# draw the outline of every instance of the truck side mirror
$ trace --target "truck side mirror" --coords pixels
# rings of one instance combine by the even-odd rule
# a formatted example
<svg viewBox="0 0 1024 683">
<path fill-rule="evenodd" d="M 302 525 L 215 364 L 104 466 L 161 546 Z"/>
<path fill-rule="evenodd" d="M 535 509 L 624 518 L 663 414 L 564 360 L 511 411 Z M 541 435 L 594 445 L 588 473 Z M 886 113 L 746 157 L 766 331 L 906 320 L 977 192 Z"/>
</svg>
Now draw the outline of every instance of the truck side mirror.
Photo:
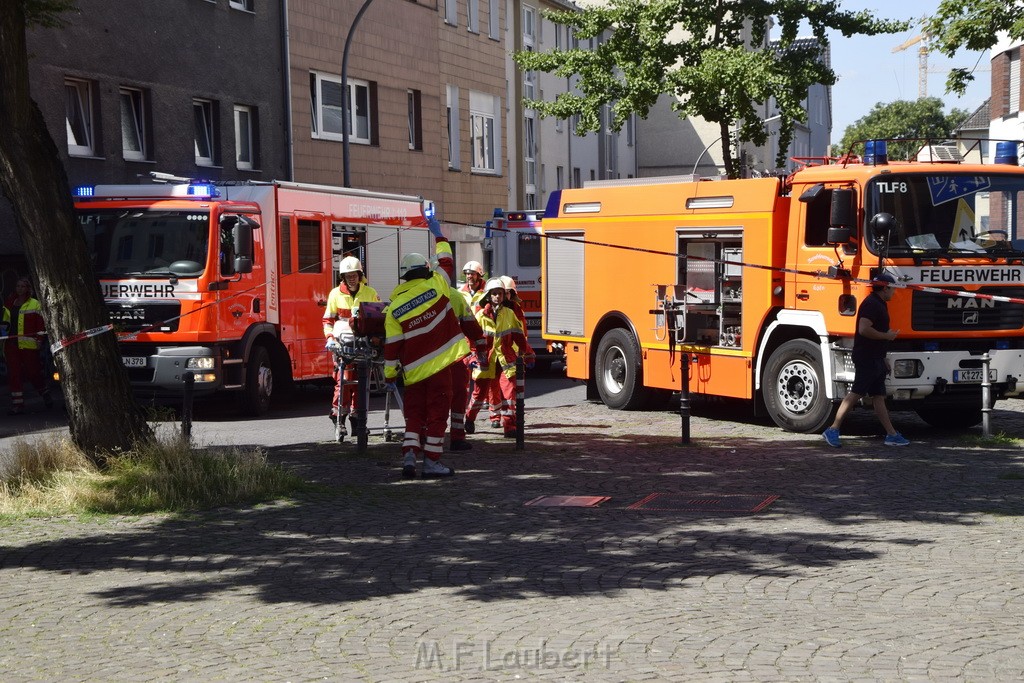
<svg viewBox="0 0 1024 683">
<path fill-rule="evenodd" d="M 235 257 L 233 266 L 236 273 L 252 273 L 254 244 L 253 231 L 260 226 L 256 221 L 241 215 L 232 230 L 232 238 Z"/>
<path fill-rule="evenodd" d="M 830 225 L 836 227 L 844 227 L 849 228 L 853 226 L 855 221 L 854 198 L 854 190 L 845 188 L 835 188 L 832 192 L 830 211 Z"/>
</svg>

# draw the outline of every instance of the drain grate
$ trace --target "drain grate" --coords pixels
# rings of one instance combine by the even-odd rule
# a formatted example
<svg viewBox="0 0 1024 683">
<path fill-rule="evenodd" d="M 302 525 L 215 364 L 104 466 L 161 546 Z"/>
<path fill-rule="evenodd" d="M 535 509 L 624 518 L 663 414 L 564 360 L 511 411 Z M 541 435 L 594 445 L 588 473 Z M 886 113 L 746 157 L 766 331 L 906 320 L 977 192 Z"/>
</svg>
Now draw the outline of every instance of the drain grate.
<svg viewBox="0 0 1024 683">
<path fill-rule="evenodd" d="M 634 510 L 653 510 L 707 512 L 734 512 L 753 513 L 762 511 L 778 499 L 779 495 L 719 494 L 706 494 L 702 495 L 653 493 L 626 508 Z"/>
<path fill-rule="evenodd" d="M 535 498 L 525 503 L 524 506 L 550 507 L 595 507 L 611 498 L 608 496 L 578 496 L 556 495 L 549 495 Z"/>
</svg>

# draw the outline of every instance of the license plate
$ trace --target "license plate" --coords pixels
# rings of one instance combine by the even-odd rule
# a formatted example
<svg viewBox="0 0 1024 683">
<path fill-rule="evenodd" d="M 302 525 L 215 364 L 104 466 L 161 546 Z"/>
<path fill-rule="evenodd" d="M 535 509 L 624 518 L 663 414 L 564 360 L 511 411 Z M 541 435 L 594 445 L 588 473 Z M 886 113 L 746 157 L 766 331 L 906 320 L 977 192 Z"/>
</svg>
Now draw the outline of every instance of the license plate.
<svg viewBox="0 0 1024 683">
<path fill-rule="evenodd" d="M 983 369 L 979 368 L 977 369 L 965 369 L 953 371 L 953 383 L 978 383 L 982 382 L 983 376 Z M 999 373 L 995 370 L 989 370 L 989 381 L 996 381 Z"/>
<path fill-rule="evenodd" d="M 147 357 L 122 357 L 123 365 L 130 368 L 145 368 L 147 365 Z"/>
</svg>

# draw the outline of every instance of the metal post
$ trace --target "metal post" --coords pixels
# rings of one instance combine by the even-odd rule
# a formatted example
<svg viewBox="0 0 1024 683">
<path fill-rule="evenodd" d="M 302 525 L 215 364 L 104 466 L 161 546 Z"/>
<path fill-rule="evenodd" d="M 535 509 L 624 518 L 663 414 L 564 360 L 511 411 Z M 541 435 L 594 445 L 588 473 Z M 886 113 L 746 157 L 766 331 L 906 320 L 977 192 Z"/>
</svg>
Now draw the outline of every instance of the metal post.
<svg viewBox="0 0 1024 683">
<path fill-rule="evenodd" d="M 183 376 L 184 384 L 181 433 L 184 441 L 191 442 L 194 389 L 195 374 L 191 371 L 186 371 Z"/>
<path fill-rule="evenodd" d="M 524 414 L 525 402 L 525 371 L 524 362 L 521 356 L 516 359 L 516 395 L 515 399 L 516 413 L 516 418 L 515 422 L 516 430 L 516 443 L 515 450 L 520 451 L 524 450 L 525 446 L 525 437 L 524 433 L 525 425 L 525 418 Z"/>
<path fill-rule="evenodd" d="M 690 417 L 689 374 L 690 354 L 687 352 L 683 352 L 681 366 L 681 389 L 680 406 L 679 410 L 681 421 L 681 441 L 682 445 L 690 445 Z"/>
<path fill-rule="evenodd" d="M 356 28 L 363 15 L 374 0 L 365 0 L 355 17 L 347 35 L 343 50 L 343 57 L 341 70 L 343 147 L 343 187 L 351 187 L 350 178 L 349 147 L 349 113 L 347 79 L 347 68 L 350 44 Z"/>
<path fill-rule="evenodd" d="M 369 396 L 369 361 L 367 357 L 361 354 L 357 362 L 357 391 L 355 411 L 355 424 L 353 428 L 356 433 L 357 453 L 365 453 L 368 442 L 367 419 L 367 408 Z"/>
<path fill-rule="evenodd" d="M 990 428 L 991 396 L 991 383 L 989 377 L 989 370 L 991 358 L 987 351 L 981 356 L 983 373 L 982 384 L 982 419 L 983 437 L 988 438 L 991 434 Z"/>
</svg>

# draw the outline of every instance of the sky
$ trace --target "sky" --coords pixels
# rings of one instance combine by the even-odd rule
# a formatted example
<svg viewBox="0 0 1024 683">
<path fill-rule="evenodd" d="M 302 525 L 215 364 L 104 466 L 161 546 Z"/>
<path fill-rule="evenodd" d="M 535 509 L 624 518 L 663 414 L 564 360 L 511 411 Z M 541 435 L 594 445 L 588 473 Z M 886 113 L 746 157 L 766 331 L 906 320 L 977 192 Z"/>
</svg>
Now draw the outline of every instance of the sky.
<svg viewBox="0 0 1024 683">
<path fill-rule="evenodd" d="M 830 38 L 832 65 L 838 79 L 832 89 L 833 105 L 833 124 L 831 140 L 835 143 L 840 141 L 847 127 L 867 114 L 876 103 L 916 99 L 918 95 L 918 53 L 919 43 L 894 54 L 891 49 L 920 34 L 919 20 L 922 16 L 934 14 L 939 0 L 903 0 L 896 2 L 877 0 L 842 0 L 841 7 L 845 10 L 857 11 L 867 9 L 880 18 L 913 20 L 915 25 L 903 33 L 845 38 L 838 33 Z M 927 95 L 942 98 L 947 113 L 956 107 L 972 113 L 990 94 L 990 71 L 975 71 L 976 78 L 962 98 L 945 92 L 946 70 L 952 67 L 989 67 L 990 53 L 961 51 L 951 59 L 930 50 L 928 57 L 929 70 Z"/>
</svg>

